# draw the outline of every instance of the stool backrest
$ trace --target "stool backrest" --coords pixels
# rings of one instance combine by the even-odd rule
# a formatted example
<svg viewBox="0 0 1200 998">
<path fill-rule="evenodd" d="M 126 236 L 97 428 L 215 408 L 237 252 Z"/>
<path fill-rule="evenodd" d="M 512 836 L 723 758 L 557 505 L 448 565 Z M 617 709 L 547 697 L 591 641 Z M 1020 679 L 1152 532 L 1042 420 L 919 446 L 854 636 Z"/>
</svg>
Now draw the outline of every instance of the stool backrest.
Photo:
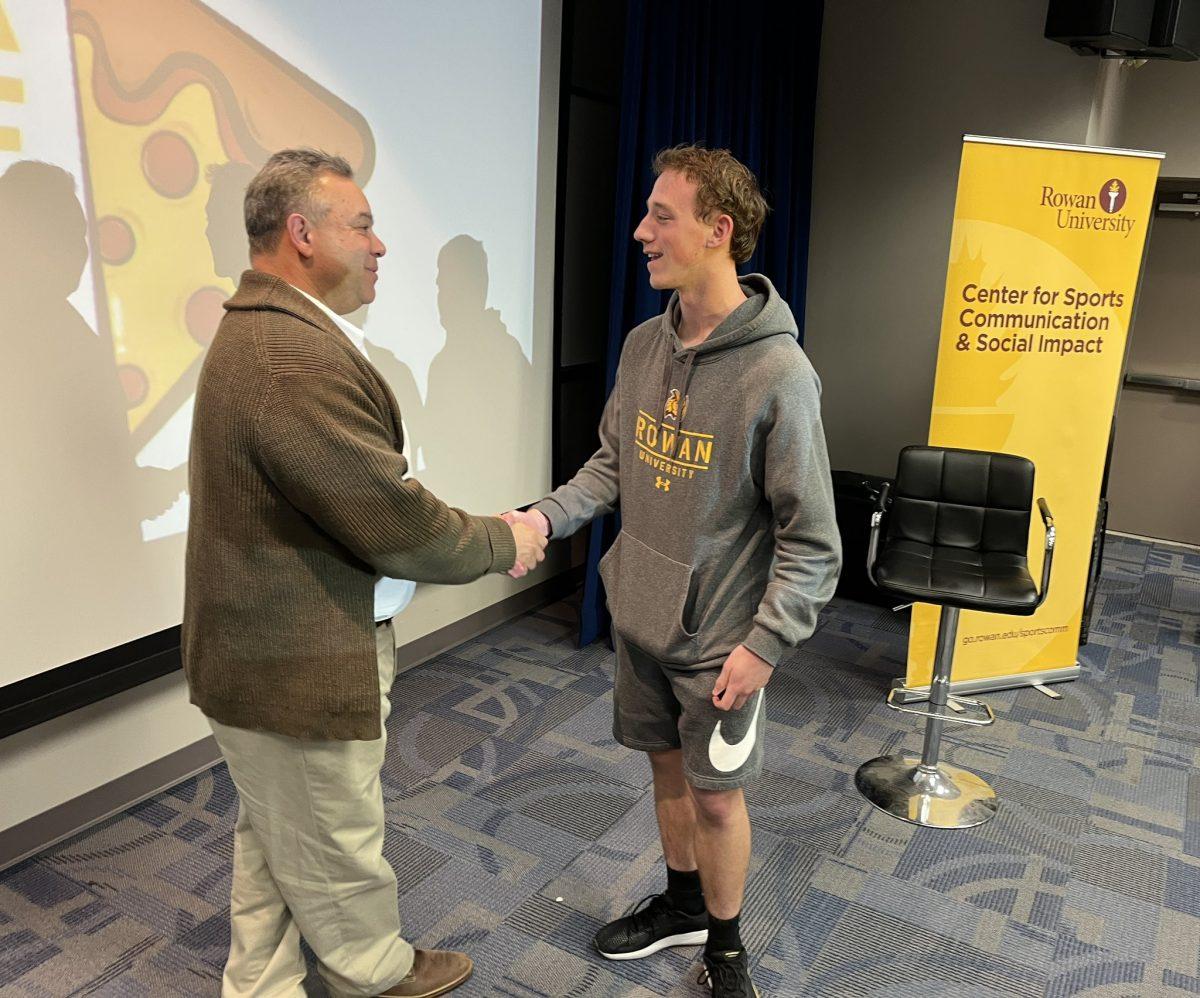
<svg viewBox="0 0 1200 998">
<path fill-rule="evenodd" d="M 1035 471 L 1033 463 L 1026 458 L 1000 453 L 911 445 L 901 450 L 887 527 L 887 541 L 903 539 L 939 546 L 1027 555 Z"/>
</svg>

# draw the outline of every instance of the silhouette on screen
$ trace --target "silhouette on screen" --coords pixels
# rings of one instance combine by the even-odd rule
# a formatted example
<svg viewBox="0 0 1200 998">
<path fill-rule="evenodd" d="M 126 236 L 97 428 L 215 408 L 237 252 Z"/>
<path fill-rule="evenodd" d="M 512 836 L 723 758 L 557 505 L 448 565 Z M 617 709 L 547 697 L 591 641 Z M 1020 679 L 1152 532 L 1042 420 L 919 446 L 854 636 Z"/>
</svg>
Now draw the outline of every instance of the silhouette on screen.
<svg viewBox="0 0 1200 998">
<path fill-rule="evenodd" d="M 111 345 L 88 325 L 67 299 L 79 286 L 88 258 L 85 215 L 71 175 L 58 167 L 35 161 L 20 161 L 0 175 L 0 301 L 5 302 L 0 340 L 0 386 L 5 402 L 4 486 L 0 490 L 0 516 L 23 527 L 15 533 L 18 546 L 3 585 L 5 610 L 15 621 L 51 602 L 78 621 L 102 620 L 125 595 L 111 585 L 111 565 L 121 565 L 124 577 L 150 556 L 142 539 L 141 520 L 159 515 L 174 501 L 185 484 L 183 472 L 137 467 L 127 416 L 140 385 L 121 378 Z"/>
<path fill-rule="evenodd" d="M 482 243 L 468 235 L 456 235 L 438 254 L 437 308 L 447 341 L 430 365 L 424 419 L 427 430 L 421 441 L 427 467 L 421 481 L 451 505 L 479 504 L 481 488 L 486 489 L 497 508 L 514 494 L 524 441 L 517 429 L 525 424 L 533 371 L 517 340 L 509 333 L 499 311 L 487 305 L 489 278 L 487 253 Z"/>
</svg>

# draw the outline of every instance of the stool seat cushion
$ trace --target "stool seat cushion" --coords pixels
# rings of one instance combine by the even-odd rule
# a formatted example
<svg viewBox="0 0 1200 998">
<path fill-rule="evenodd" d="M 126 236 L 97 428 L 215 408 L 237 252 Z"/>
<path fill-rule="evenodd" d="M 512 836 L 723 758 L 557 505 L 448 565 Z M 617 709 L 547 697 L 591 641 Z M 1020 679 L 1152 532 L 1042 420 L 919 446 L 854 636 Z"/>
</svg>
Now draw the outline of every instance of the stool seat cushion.
<svg viewBox="0 0 1200 998">
<path fill-rule="evenodd" d="M 1037 607 L 1038 595 L 1024 556 L 1005 552 L 982 552 L 966 548 L 935 545 L 898 538 L 890 541 L 876 562 L 875 573 L 877 583 L 888 591 L 913 600 L 970 609 L 1025 615 L 1032 614 Z"/>
<path fill-rule="evenodd" d="M 881 590 L 909 600 L 960 608 L 1021 615 L 1034 614 L 1040 598 L 1028 568 L 1028 547 L 1035 469 L 1029 459 L 1008 454 L 914 445 L 901 451 L 894 488 L 886 516 L 886 529 L 874 563 L 874 581 Z"/>
</svg>

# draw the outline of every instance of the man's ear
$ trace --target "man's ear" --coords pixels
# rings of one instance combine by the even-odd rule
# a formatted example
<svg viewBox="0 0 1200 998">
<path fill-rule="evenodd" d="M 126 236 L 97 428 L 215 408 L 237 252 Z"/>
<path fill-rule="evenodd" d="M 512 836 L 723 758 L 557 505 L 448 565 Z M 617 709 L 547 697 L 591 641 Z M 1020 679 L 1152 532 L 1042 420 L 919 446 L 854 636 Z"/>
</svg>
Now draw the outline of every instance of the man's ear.
<svg viewBox="0 0 1200 998">
<path fill-rule="evenodd" d="M 312 227 L 307 218 L 300 213 L 291 213 L 285 221 L 285 237 L 296 251 L 304 258 L 311 258 L 314 251 L 312 243 Z"/>
<path fill-rule="evenodd" d="M 706 248 L 718 248 L 722 246 L 728 247 L 732 238 L 734 225 L 732 218 L 727 214 L 719 214 L 712 224 L 709 237 L 706 241 Z"/>
</svg>

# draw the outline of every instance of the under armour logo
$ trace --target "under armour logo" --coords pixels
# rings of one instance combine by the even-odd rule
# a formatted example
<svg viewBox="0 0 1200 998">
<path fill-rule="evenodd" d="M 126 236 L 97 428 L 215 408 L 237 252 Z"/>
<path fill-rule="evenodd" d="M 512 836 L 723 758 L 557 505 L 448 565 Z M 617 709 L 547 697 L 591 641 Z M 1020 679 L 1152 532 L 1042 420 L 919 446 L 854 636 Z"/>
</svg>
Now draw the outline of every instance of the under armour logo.
<svg viewBox="0 0 1200 998">
<path fill-rule="evenodd" d="M 660 476 L 656 476 L 655 485 L 656 489 L 659 489 L 665 492 L 669 492 L 671 483 L 670 480 Z"/>
</svg>

